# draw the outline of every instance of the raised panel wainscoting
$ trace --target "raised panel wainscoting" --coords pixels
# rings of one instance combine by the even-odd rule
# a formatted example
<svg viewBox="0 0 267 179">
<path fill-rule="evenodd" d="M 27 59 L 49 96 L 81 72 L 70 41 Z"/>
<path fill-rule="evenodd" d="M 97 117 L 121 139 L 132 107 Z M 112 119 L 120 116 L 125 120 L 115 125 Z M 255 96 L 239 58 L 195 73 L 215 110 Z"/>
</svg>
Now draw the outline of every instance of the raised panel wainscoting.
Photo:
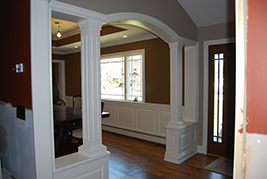
<svg viewBox="0 0 267 179">
<path fill-rule="evenodd" d="M 162 144 L 166 144 L 166 131 L 165 127 L 167 123 L 170 119 L 170 105 L 154 104 L 148 103 L 132 102 L 104 101 L 105 105 L 103 110 L 110 112 L 110 118 L 102 118 L 102 129 L 106 131 L 113 132 L 124 135 L 145 140 Z"/>
<path fill-rule="evenodd" d="M 166 145 L 166 126 L 170 119 L 170 105 L 155 104 L 134 102 L 124 102 L 108 101 L 104 101 L 105 103 L 104 111 L 110 111 L 110 118 L 102 118 L 102 128 L 103 130 L 148 141 L 162 144 Z M 191 157 L 197 153 L 197 122 L 185 122 L 183 126 L 179 126 L 179 130 L 174 129 L 173 132 L 167 140 L 170 140 L 170 144 L 173 149 L 172 152 L 166 152 L 165 156 L 165 160 L 175 163 L 179 164 Z M 178 135 L 176 137 L 172 135 Z"/>
</svg>

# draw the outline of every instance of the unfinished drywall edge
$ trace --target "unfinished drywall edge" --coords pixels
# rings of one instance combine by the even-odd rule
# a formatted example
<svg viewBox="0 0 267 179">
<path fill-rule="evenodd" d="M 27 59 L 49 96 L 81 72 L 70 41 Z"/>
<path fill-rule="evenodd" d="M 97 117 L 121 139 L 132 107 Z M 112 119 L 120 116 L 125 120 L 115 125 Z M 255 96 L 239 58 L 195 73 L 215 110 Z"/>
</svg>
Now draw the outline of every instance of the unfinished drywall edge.
<svg viewBox="0 0 267 179">
<path fill-rule="evenodd" d="M 1 145 L 0 154 L 3 160 L 3 166 L 11 172 L 15 176 L 19 178 L 25 178 L 34 179 L 35 177 L 34 152 L 33 137 L 32 115 L 32 111 L 28 109 L 25 110 L 25 121 L 20 119 L 16 118 L 16 107 L 12 107 L 11 103 L 6 103 L 0 100 L 0 133 L 5 135 L 3 137 L 1 134 Z"/>
</svg>

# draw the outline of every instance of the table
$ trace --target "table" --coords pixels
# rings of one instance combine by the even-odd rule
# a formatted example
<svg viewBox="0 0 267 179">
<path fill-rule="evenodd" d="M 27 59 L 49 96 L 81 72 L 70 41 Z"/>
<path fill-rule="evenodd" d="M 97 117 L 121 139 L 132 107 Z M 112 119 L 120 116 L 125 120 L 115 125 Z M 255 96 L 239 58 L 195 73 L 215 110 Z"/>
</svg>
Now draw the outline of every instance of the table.
<svg viewBox="0 0 267 179">
<path fill-rule="evenodd" d="M 72 126 L 76 124 L 77 125 L 82 125 L 82 109 L 65 106 L 59 106 L 55 105 L 53 106 L 54 116 L 54 127 L 55 147 L 56 153 L 62 151 L 66 150 L 68 151 L 69 149 L 71 137 L 69 135 Z M 102 112 L 102 118 L 109 117 L 111 113 L 107 112 Z"/>
</svg>

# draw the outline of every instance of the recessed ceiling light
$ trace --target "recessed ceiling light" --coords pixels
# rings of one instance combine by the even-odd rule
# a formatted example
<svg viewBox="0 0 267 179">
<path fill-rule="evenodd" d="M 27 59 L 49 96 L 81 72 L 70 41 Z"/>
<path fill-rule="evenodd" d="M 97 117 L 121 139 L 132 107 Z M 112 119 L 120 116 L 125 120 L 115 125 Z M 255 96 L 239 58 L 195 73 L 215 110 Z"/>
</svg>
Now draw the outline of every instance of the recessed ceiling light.
<svg viewBox="0 0 267 179">
<path fill-rule="evenodd" d="M 79 47 L 76 45 L 73 47 L 77 49 Z"/>
<path fill-rule="evenodd" d="M 124 38 L 127 38 L 127 35 L 123 35 Z"/>
</svg>

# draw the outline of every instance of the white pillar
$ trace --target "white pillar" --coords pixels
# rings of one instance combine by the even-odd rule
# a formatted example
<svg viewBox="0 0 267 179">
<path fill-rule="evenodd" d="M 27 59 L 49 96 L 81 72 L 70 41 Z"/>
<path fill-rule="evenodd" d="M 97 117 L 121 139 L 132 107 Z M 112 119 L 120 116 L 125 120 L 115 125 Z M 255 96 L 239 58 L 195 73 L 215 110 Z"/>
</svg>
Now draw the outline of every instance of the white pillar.
<svg viewBox="0 0 267 179">
<path fill-rule="evenodd" d="M 96 20 L 85 20 L 79 23 L 81 34 L 81 55 L 82 91 L 82 111 L 83 133 L 83 145 L 79 149 L 79 153 L 83 154 L 90 157 L 102 155 L 106 155 L 107 151 L 106 147 L 102 143 L 101 115 L 101 106 L 100 69 L 100 30 L 102 25 L 102 21 Z"/>
<path fill-rule="evenodd" d="M 182 119 L 182 102 L 183 98 L 182 93 L 183 88 L 182 87 L 182 78 L 183 80 L 182 72 L 183 68 L 181 67 L 183 66 L 182 61 L 182 53 L 183 43 L 174 42 L 176 43 L 171 43 L 169 44 L 170 48 L 170 60 L 171 82 L 171 100 L 170 98 L 171 107 L 170 112 L 171 110 L 171 118 L 166 127 L 166 149 L 165 158 L 164 160 L 175 163 L 179 163 L 178 159 L 179 157 L 179 127 L 186 125 Z"/>
<path fill-rule="evenodd" d="M 183 99 L 182 92 L 183 88 L 182 86 L 183 74 L 183 70 L 182 65 L 183 67 L 182 60 L 182 53 L 183 45 L 182 43 L 174 42 L 176 43 L 171 43 L 169 44 L 170 48 L 170 61 L 171 81 L 171 101 L 170 99 L 171 107 L 171 118 L 170 123 L 182 125 L 185 123 L 182 119 L 182 103 Z"/>
</svg>

